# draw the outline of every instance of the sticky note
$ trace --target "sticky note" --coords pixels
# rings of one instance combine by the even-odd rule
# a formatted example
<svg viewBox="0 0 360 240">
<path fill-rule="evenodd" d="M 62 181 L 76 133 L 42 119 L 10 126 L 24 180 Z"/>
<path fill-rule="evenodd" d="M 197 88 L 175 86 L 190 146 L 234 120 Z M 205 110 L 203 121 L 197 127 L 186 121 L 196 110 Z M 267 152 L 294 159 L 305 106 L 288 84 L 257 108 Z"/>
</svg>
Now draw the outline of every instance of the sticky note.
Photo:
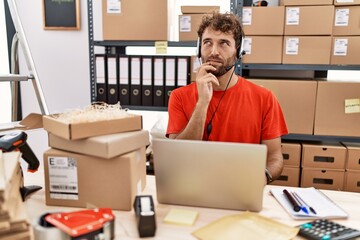
<svg viewBox="0 0 360 240">
<path fill-rule="evenodd" d="M 345 99 L 345 113 L 360 113 L 360 99 Z"/>
<path fill-rule="evenodd" d="M 171 209 L 165 217 L 164 220 L 165 223 L 177 224 L 191 226 L 193 225 L 198 215 L 198 212 L 189 210 L 179 209 Z"/>
<path fill-rule="evenodd" d="M 156 54 L 166 54 L 167 52 L 168 42 L 166 41 L 157 41 L 155 42 Z"/>
</svg>

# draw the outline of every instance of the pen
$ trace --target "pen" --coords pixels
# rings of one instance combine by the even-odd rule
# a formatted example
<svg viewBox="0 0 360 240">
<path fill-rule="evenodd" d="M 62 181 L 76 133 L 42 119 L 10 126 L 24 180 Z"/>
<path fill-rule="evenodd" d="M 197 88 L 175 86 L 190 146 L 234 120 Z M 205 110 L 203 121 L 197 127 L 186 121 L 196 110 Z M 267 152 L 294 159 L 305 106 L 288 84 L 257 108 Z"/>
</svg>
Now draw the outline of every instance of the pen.
<svg viewBox="0 0 360 240">
<path fill-rule="evenodd" d="M 297 212 L 299 212 L 301 209 L 297 202 L 289 192 L 285 189 L 284 188 L 283 192 L 288 200 L 291 204 L 293 206 L 293 210 Z"/>
<path fill-rule="evenodd" d="M 296 192 L 292 192 L 289 194 L 293 194 L 292 195 L 296 200 L 298 202 L 301 209 L 301 210 L 307 214 L 309 214 L 309 212 L 307 208 L 306 209 L 306 205 L 303 205 L 302 201 L 301 201 L 299 196 L 298 196 Z"/>
<path fill-rule="evenodd" d="M 315 208 L 313 208 L 306 203 L 295 191 L 294 194 L 300 201 L 301 202 L 307 207 L 308 207 L 310 211 L 314 214 L 317 214 L 315 210 L 313 209 Z"/>
</svg>

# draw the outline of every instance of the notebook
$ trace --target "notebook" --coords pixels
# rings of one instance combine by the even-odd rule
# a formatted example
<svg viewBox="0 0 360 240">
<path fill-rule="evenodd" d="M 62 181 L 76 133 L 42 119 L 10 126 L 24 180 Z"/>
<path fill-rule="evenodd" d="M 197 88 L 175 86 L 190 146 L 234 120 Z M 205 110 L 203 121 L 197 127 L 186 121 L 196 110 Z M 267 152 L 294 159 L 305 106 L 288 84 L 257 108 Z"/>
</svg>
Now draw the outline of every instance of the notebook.
<svg viewBox="0 0 360 240">
<path fill-rule="evenodd" d="M 264 183 L 266 159 L 267 150 L 265 145 L 253 144 L 199 141 L 187 140 L 152 139 L 153 149 L 154 165 L 157 194 L 157 199 L 159 203 L 204 207 L 238 210 L 245 210 L 257 212 L 262 209 Z"/>
</svg>

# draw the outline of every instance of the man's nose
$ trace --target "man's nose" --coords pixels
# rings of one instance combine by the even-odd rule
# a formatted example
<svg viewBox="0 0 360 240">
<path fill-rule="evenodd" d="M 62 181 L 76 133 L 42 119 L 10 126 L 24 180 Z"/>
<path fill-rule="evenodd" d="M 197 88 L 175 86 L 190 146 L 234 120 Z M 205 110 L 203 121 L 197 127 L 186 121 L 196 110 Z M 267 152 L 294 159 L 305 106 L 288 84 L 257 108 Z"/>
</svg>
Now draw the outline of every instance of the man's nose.
<svg viewBox="0 0 360 240">
<path fill-rule="evenodd" d="M 212 47 L 211 52 L 211 54 L 216 56 L 217 55 L 219 54 L 218 49 L 218 47 L 215 43 Z"/>
</svg>

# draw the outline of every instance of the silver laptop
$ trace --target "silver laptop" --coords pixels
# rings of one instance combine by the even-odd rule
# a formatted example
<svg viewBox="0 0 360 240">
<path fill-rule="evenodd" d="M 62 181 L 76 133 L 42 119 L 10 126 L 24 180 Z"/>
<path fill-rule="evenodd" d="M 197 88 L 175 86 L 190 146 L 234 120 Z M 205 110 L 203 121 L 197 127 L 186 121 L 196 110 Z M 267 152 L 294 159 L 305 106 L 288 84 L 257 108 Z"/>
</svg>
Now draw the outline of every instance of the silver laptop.
<svg viewBox="0 0 360 240">
<path fill-rule="evenodd" d="M 156 180 L 157 198 L 159 203 L 206 207 L 239 210 L 260 211 L 262 206 L 265 172 L 267 149 L 265 145 L 255 144 L 230 143 L 222 142 L 213 142 L 186 140 L 152 139 L 153 149 L 155 176 Z"/>
</svg>

